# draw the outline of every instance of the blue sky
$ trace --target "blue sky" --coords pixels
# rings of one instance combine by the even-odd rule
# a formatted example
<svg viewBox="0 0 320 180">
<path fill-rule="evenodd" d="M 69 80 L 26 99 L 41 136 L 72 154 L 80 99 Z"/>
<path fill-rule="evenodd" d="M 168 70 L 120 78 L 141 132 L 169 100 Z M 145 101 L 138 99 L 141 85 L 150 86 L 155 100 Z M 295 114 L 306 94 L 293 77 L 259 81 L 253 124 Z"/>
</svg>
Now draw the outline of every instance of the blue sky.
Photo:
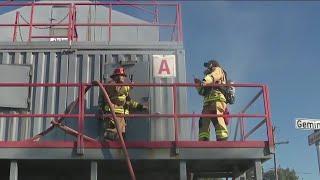
<svg viewBox="0 0 320 180">
<path fill-rule="evenodd" d="M 203 70 L 202 63 L 211 58 L 216 58 L 228 72 L 230 77 L 237 82 L 263 83 L 269 85 L 270 93 L 272 120 L 276 127 L 277 141 L 291 141 L 286 145 L 281 145 L 277 147 L 278 164 L 282 167 L 294 168 L 302 179 L 315 180 L 319 179 L 316 150 L 314 146 L 308 146 L 307 137 L 312 131 L 296 130 L 294 119 L 298 117 L 320 118 L 319 103 L 319 80 L 320 30 L 320 2 L 313 1 L 309 2 L 297 2 L 287 1 L 279 2 L 271 1 L 267 2 L 249 1 L 245 2 L 227 1 L 188 1 L 182 3 L 184 39 L 184 46 L 186 51 L 187 69 L 187 81 L 192 81 L 194 75 L 201 78 Z M 271 160 L 264 164 L 266 170 L 271 169 L 273 164 Z M 189 102 L 201 103 L 199 97 L 193 96 Z M 197 111 L 202 108 L 191 106 L 193 110 Z M 238 107 L 231 107 L 233 111 L 237 113 Z"/>
</svg>

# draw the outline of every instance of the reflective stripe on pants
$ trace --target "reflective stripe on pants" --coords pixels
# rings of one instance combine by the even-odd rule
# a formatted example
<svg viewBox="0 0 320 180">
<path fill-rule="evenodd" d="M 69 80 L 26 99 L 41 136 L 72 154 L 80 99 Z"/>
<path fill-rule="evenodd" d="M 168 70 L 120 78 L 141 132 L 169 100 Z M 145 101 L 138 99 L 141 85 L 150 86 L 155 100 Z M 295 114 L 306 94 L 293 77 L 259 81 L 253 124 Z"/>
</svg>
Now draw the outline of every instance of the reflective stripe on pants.
<svg viewBox="0 0 320 180">
<path fill-rule="evenodd" d="M 210 122 L 212 121 L 213 124 L 215 128 L 216 135 L 216 139 L 219 140 L 226 140 L 228 137 L 228 130 L 223 117 L 219 117 L 215 118 L 200 118 L 199 123 L 199 140 L 203 140 L 204 136 L 210 136 Z M 204 106 L 202 112 L 202 114 L 212 114 L 223 115 L 226 108 L 226 104 L 225 102 L 215 101 L 217 102 L 213 102 L 209 105 Z"/>
</svg>

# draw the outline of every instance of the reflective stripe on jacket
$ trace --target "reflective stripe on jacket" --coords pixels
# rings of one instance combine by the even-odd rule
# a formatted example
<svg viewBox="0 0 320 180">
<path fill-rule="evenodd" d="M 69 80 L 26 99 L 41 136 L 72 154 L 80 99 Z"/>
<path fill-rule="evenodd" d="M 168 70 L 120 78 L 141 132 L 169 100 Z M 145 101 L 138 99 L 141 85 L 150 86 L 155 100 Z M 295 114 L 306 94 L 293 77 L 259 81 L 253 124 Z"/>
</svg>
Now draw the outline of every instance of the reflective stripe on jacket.
<svg viewBox="0 0 320 180">
<path fill-rule="evenodd" d="M 130 86 L 107 86 L 106 88 L 106 92 L 107 90 L 111 102 L 112 102 L 115 113 L 120 114 L 129 114 L 129 108 L 138 108 L 136 107 L 140 104 L 139 103 L 132 100 L 131 100 L 129 96 Z M 111 110 L 109 106 L 105 101 L 102 93 L 100 93 L 99 102 L 99 106 L 106 112 L 110 112 Z"/>
<path fill-rule="evenodd" d="M 118 106 L 114 104 L 113 107 L 115 111 L 115 113 L 120 114 L 125 114 L 125 115 L 129 114 L 130 111 L 128 110 L 131 108 L 137 108 L 139 104 L 138 102 L 131 100 L 127 102 L 126 101 L 125 105 L 121 106 Z M 104 111 L 109 112 L 111 112 L 111 110 L 108 104 L 107 103 L 104 107 Z"/>
<path fill-rule="evenodd" d="M 204 97 L 203 104 L 204 106 L 217 101 L 224 102 L 226 102 L 226 99 L 222 93 L 218 90 L 210 90 L 208 93 L 203 95 Z M 205 88 L 204 87 L 200 87 L 198 91 L 200 95 L 201 89 L 201 88 Z"/>
<path fill-rule="evenodd" d="M 226 102 L 226 98 L 224 96 L 217 88 L 207 87 L 197 87 L 198 93 L 203 96 L 204 96 L 204 102 L 203 100 L 204 105 L 208 105 L 213 102 L 217 101 Z M 225 84 L 226 82 L 224 73 L 221 67 L 215 67 L 212 72 L 206 75 L 205 76 L 202 83 L 205 85 L 214 83 L 215 84 Z"/>
</svg>

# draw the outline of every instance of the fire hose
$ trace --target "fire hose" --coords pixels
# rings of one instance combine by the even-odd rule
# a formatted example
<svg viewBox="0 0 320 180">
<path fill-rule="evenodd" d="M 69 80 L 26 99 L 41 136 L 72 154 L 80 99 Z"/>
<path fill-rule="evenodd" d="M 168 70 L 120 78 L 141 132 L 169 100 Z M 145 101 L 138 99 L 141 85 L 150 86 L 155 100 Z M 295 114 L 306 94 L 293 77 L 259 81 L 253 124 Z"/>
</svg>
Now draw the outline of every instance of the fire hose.
<svg viewBox="0 0 320 180">
<path fill-rule="evenodd" d="M 107 92 L 101 82 L 97 81 L 93 81 L 92 84 L 94 85 L 98 85 L 102 91 L 104 96 L 104 98 L 107 102 L 110 108 L 113 119 L 114 119 L 117 131 L 120 141 L 122 148 L 123 151 L 125 155 L 126 161 L 130 175 L 132 180 L 136 180 L 136 179 L 132 165 L 130 159 L 126 146 L 124 142 L 124 140 L 122 134 L 120 130 L 120 126 L 117 118 L 111 101 Z"/>
</svg>

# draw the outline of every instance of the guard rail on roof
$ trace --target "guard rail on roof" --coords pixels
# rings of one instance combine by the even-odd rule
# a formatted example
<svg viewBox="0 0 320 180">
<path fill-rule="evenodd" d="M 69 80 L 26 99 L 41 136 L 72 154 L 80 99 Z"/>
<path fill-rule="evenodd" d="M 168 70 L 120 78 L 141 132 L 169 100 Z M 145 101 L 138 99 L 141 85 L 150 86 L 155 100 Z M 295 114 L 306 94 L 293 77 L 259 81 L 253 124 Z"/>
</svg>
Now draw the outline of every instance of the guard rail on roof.
<svg viewBox="0 0 320 180">
<path fill-rule="evenodd" d="M 179 3 L 157 2 L 127 2 L 122 1 L 118 2 L 78 2 L 74 3 L 70 2 L 66 3 L 50 2 L 4 2 L 0 3 L 0 8 L 5 8 L 30 7 L 30 14 L 26 17 L 22 16 L 20 12 L 16 10 L 15 20 L 14 22 L 0 23 L 0 27 L 13 28 L 12 41 L 16 43 L 20 28 L 28 28 L 28 42 L 34 41 L 34 39 L 66 38 L 69 42 L 78 41 L 78 35 L 77 28 L 84 27 L 98 27 L 105 28 L 105 32 L 109 42 L 112 41 L 113 28 L 118 27 L 159 27 L 159 41 L 171 41 L 182 42 L 183 39 L 181 11 L 181 7 Z M 63 19 L 58 22 L 53 23 L 52 21 L 48 20 L 48 22 L 35 22 L 35 11 L 40 7 L 50 7 L 52 6 L 64 6 L 68 7 L 68 13 Z M 84 6 L 105 6 L 106 13 L 107 15 L 105 21 L 84 23 L 77 20 L 77 10 Z M 144 23 L 118 22 L 114 21 L 112 14 L 112 10 L 115 10 L 120 7 L 125 7 L 127 11 L 138 10 L 139 16 L 143 16 L 147 19 Z M 33 32 L 36 29 L 47 29 L 52 27 L 67 28 L 68 31 L 66 36 L 56 35 L 34 35 Z M 160 11 L 162 15 L 167 14 L 174 16 L 170 18 L 166 17 L 165 19 L 160 15 Z M 164 9 L 169 7 L 169 10 Z"/>
</svg>

